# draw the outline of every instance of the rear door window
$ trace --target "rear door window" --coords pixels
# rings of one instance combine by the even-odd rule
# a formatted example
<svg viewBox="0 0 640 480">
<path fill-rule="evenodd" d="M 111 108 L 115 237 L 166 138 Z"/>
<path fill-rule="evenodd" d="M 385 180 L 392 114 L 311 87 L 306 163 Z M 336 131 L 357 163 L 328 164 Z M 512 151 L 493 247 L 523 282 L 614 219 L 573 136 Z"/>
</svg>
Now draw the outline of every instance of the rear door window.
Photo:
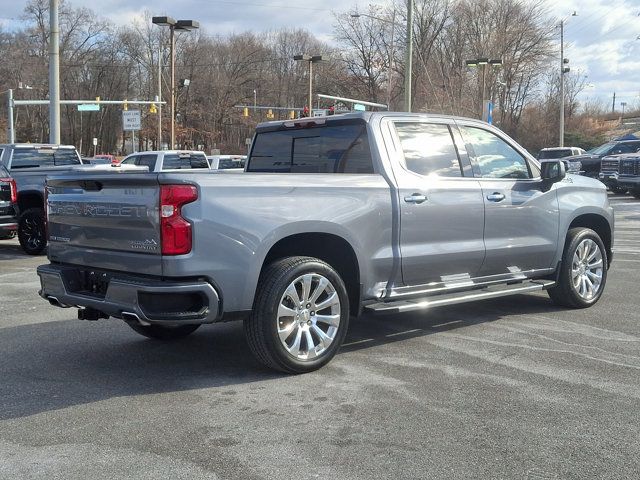
<svg viewBox="0 0 640 480">
<path fill-rule="evenodd" d="M 395 127 L 403 150 L 406 169 L 425 176 L 452 177 L 463 177 L 462 169 L 451 132 L 447 125 L 418 122 L 396 122 Z"/>
<path fill-rule="evenodd" d="M 256 136 L 247 171 L 254 172 L 328 173 L 373 173 L 373 166 L 365 123 L 351 124 L 335 125 L 305 129 L 286 130 L 260 133 Z"/>
</svg>

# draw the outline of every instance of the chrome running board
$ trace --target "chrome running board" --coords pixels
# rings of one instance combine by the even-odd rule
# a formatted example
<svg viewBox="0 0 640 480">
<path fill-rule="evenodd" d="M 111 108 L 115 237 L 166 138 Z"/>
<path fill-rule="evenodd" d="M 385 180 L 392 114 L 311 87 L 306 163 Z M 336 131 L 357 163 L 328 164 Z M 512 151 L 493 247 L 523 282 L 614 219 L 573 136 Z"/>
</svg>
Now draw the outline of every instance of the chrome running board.
<svg viewBox="0 0 640 480">
<path fill-rule="evenodd" d="M 397 313 L 420 310 L 441 306 L 452 305 L 519 294 L 545 290 L 554 286 L 556 282 L 552 280 L 530 280 L 521 283 L 511 284 L 492 285 L 484 288 L 453 293 L 442 294 L 416 298 L 374 303 L 365 306 L 364 309 L 371 312 L 380 313 Z"/>
</svg>

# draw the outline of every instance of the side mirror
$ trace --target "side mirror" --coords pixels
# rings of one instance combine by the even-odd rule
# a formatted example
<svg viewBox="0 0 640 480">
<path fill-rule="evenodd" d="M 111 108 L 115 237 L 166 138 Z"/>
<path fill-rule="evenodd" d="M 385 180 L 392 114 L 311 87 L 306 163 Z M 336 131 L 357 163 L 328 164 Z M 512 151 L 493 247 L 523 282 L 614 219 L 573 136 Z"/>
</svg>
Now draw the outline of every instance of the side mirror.
<svg viewBox="0 0 640 480">
<path fill-rule="evenodd" d="M 560 181 L 565 178 L 566 174 L 566 168 L 564 162 L 560 160 L 555 160 L 553 161 L 547 161 L 541 163 L 541 177 L 544 183 L 549 184 L 549 185 Z"/>
</svg>

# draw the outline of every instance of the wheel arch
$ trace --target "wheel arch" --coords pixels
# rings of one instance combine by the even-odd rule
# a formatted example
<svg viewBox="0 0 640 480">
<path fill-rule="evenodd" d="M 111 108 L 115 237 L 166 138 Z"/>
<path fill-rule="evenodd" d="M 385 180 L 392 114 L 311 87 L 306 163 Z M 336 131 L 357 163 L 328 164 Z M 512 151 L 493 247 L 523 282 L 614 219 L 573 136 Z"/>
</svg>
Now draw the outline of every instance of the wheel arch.
<svg viewBox="0 0 640 480">
<path fill-rule="evenodd" d="M 343 237 L 334 233 L 320 232 L 303 232 L 289 235 L 280 239 L 271 246 L 263 260 L 260 272 L 261 276 L 267 266 L 279 259 L 292 256 L 305 256 L 314 257 L 324 261 L 334 268 L 343 279 L 349 295 L 350 313 L 357 316 L 360 312 L 361 296 L 361 265 L 352 244 Z"/>
<path fill-rule="evenodd" d="M 585 213 L 575 217 L 568 226 L 568 230 L 579 227 L 588 228 L 595 231 L 601 239 L 605 247 L 607 255 L 607 267 L 609 267 L 612 255 L 613 237 L 612 227 L 605 216 L 595 213 Z"/>
<path fill-rule="evenodd" d="M 24 191 L 18 191 L 18 206 L 21 212 L 23 212 L 31 208 L 37 208 L 44 209 L 44 198 L 42 193 L 38 191 L 34 190 L 28 190 Z"/>
</svg>

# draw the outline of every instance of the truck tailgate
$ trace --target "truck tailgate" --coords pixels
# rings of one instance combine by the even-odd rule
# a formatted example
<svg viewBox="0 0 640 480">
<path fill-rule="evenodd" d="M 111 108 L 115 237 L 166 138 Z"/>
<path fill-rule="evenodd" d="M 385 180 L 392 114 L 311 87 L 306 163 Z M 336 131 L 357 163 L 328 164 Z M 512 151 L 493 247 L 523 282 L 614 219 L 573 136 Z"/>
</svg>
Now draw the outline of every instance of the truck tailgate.
<svg viewBox="0 0 640 480">
<path fill-rule="evenodd" d="M 47 183 L 47 206 L 49 245 L 49 257 L 51 261 L 78 264 L 93 267 L 158 275 L 162 275 L 159 211 L 159 187 L 157 174 L 122 173 L 68 174 L 50 178 Z"/>
</svg>

